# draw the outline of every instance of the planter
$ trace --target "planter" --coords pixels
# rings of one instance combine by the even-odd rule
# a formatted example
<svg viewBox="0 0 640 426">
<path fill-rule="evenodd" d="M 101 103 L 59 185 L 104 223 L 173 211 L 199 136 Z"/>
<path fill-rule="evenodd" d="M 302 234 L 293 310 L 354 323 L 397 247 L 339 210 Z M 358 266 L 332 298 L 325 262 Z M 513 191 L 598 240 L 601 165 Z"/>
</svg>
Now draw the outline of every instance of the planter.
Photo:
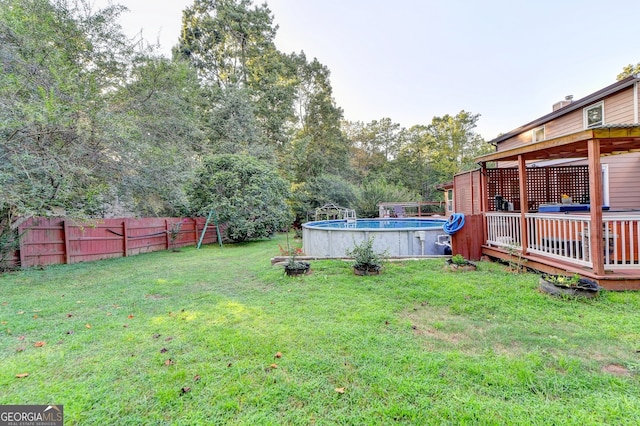
<svg viewBox="0 0 640 426">
<path fill-rule="evenodd" d="M 353 267 L 354 273 L 355 275 L 364 276 L 374 275 L 378 275 L 380 274 L 382 269 L 380 266 L 376 266 L 360 267 L 355 266 Z"/>
<path fill-rule="evenodd" d="M 307 262 L 303 262 L 299 261 L 293 266 L 285 265 L 284 269 L 287 276 L 294 276 L 303 275 L 309 273 L 310 269 L 310 264 Z"/>
<path fill-rule="evenodd" d="M 568 285 L 560 283 L 554 281 L 556 276 L 544 275 L 539 278 L 539 288 L 541 292 L 556 296 L 575 298 L 579 297 L 588 298 L 593 298 L 597 296 L 601 288 L 596 282 L 587 279 L 581 278 L 578 283 Z"/>
<path fill-rule="evenodd" d="M 447 259 L 446 263 L 445 268 L 451 271 L 457 272 L 468 271 L 474 271 L 478 268 L 477 267 L 474 262 L 467 261 L 463 264 L 459 264 L 455 263 L 449 259 Z"/>
</svg>

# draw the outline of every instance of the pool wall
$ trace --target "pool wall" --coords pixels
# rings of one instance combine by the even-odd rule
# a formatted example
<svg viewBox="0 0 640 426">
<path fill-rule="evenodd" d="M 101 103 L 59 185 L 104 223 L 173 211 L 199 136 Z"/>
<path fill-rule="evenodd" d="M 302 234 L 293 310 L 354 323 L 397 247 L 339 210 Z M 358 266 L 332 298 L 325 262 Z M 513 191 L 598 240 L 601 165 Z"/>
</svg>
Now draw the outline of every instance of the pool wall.
<svg viewBox="0 0 640 426">
<path fill-rule="evenodd" d="M 368 238 L 374 238 L 373 247 L 376 252 L 382 252 L 387 251 L 388 256 L 395 257 L 435 256 L 444 254 L 444 247 L 436 244 L 439 235 L 445 234 L 442 228 L 429 229 L 411 228 L 387 229 L 327 228 L 314 227 L 313 222 L 303 225 L 303 251 L 308 256 L 331 258 L 347 257 L 346 252 Z"/>
</svg>

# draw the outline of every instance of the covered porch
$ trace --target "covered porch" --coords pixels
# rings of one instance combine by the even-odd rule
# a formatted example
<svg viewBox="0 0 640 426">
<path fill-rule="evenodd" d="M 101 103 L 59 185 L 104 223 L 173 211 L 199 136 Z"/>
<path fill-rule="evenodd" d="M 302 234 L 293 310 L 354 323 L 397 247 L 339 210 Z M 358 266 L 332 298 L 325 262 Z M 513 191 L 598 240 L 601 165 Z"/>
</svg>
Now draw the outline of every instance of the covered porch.
<svg viewBox="0 0 640 426">
<path fill-rule="evenodd" d="M 640 290 L 640 209 L 608 209 L 603 200 L 601 158 L 605 156 L 640 151 L 640 125 L 610 126 L 586 130 L 568 135 L 486 155 L 477 159 L 481 169 L 463 177 L 456 176 L 456 211 L 480 218 L 477 222 L 482 228 L 468 231 L 482 234 L 481 254 L 505 260 L 520 261 L 527 267 L 549 273 L 577 274 L 597 281 L 604 288 L 612 290 Z M 559 175 L 558 167 L 546 166 L 541 162 L 559 159 L 587 160 L 584 166 L 565 166 Z M 504 182 L 504 173 L 495 173 L 502 169 L 488 167 L 497 162 L 513 165 L 512 178 Z M 508 189 L 511 195 L 506 202 L 495 188 Z M 638 191 L 639 182 L 629 182 L 625 190 Z M 568 197 L 560 191 L 572 192 L 572 196 Z M 527 166 L 537 162 L 536 169 Z"/>
</svg>

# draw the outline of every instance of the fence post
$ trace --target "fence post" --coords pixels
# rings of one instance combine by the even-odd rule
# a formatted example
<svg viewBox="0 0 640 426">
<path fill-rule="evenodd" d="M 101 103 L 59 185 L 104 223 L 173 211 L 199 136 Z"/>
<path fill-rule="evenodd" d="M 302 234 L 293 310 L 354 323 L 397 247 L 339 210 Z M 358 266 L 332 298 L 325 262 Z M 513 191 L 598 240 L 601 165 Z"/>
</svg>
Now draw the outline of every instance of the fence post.
<svg viewBox="0 0 640 426">
<path fill-rule="evenodd" d="M 170 248 L 170 233 L 169 220 L 167 219 L 165 219 L 166 240 L 166 249 L 169 250 Z"/>
<path fill-rule="evenodd" d="M 123 245 L 124 257 L 128 257 L 128 219 L 124 219 L 123 224 Z"/>
<path fill-rule="evenodd" d="M 71 255 L 70 253 L 70 249 L 69 228 L 67 219 L 62 221 L 63 226 L 64 242 L 65 262 L 66 264 L 70 264 Z"/>
<path fill-rule="evenodd" d="M 194 222 L 194 244 L 197 244 L 198 240 L 198 227 L 197 218 L 192 218 L 192 219 Z"/>
</svg>

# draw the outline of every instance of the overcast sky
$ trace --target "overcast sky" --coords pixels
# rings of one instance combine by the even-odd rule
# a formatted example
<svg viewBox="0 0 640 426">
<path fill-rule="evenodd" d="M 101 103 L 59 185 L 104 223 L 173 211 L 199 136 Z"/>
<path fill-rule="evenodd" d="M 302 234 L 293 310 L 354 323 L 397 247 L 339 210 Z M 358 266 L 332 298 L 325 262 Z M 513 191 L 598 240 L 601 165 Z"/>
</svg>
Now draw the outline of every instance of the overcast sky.
<svg viewBox="0 0 640 426">
<path fill-rule="evenodd" d="M 343 108 L 346 120 L 369 122 L 386 117 L 406 127 L 418 124 L 429 124 L 434 116 L 454 115 L 461 110 L 482 114 L 476 129 L 487 141 L 550 112 L 552 104 L 571 94 L 578 99 L 615 82 L 616 76 L 626 64 L 640 62 L 640 31 L 637 26 L 640 9 L 640 1 L 634 0 L 329 0 L 265 0 L 272 12 L 279 27 L 276 39 L 278 49 L 286 53 L 304 51 L 309 59 L 315 57 L 331 71 L 331 80 L 337 105 Z M 145 39 L 161 41 L 162 51 L 168 55 L 179 34 L 182 10 L 194 2 L 190 0 L 120 0 L 130 11 L 124 15 L 121 22 L 126 32 L 132 35 L 142 31 Z M 110 0 L 93 0 L 97 8 Z"/>
</svg>

